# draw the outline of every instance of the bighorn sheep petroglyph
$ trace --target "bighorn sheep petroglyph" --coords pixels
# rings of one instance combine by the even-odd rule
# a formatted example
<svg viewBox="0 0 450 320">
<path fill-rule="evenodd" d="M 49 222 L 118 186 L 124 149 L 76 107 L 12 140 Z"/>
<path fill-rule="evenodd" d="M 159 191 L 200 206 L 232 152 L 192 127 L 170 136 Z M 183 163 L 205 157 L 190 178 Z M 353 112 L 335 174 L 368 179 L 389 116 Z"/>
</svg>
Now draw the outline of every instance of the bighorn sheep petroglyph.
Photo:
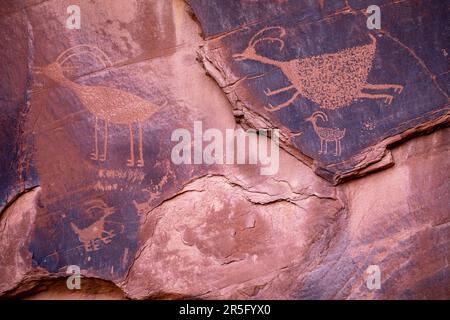
<svg viewBox="0 0 450 320">
<path fill-rule="evenodd" d="M 381 93 L 370 93 L 362 92 L 363 89 L 374 90 L 387 90 L 392 89 L 396 92 L 401 93 L 403 85 L 389 84 L 367 84 L 368 75 L 372 67 L 377 41 L 373 35 L 369 34 L 371 42 L 363 45 L 349 48 L 333 53 L 329 53 L 303 58 L 297 58 L 286 61 L 276 60 L 257 53 L 256 46 L 263 42 L 273 42 L 278 43 L 281 51 L 285 45 L 283 38 L 286 34 L 286 30 L 282 27 L 267 27 L 256 33 L 250 40 L 246 49 L 241 53 L 233 55 L 235 60 L 252 60 L 278 67 L 292 84 L 276 90 L 266 90 L 265 95 L 272 96 L 291 90 L 295 90 L 294 94 L 285 102 L 265 109 L 271 112 L 282 109 L 292 104 L 298 96 L 302 96 L 316 103 L 322 108 L 335 109 L 349 105 L 356 98 L 379 99 L 384 99 L 385 103 L 392 104 L 393 95 Z M 277 31 L 278 36 L 270 36 L 266 34 Z"/>
<path fill-rule="evenodd" d="M 332 128 L 321 127 L 317 125 L 317 119 L 319 118 L 323 121 L 328 121 L 328 118 L 326 114 L 320 111 L 316 111 L 309 117 L 304 120 L 310 122 L 311 122 L 314 130 L 320 139 L 320 149 L 319 154 L 327 154 L 327 148 L 328 142 L 335 142 L 335 155 L 340 157 L 341 153 L 341 144 L 340 140 L 345 136 L 346 129 Z"/>
</svg>

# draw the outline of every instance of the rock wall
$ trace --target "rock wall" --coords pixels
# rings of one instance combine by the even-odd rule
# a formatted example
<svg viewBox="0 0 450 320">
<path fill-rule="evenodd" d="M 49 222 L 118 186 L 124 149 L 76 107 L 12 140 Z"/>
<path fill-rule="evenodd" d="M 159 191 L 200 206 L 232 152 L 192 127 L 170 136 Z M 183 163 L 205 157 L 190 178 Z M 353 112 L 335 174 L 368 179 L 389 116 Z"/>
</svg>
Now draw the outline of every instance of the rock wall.
<svg viewBox="0 0 450 320">
<path fill-rule="evenodd" d="M 380 1 L 382 29 L 370 31 L 366 27 L 368 1 L 309 1 L 115 0 L 79 1 L 81 29 L 67 29 L 69 1 L 4 1 L 0 7 L 1 79 L 0 230 L 0 296 L 5 298 L 56 299 L 450 299 L 449 243 L 450 239 L 450 140 L 448 92 L 448 45 L 445 40 L 446 7 L 441 1 Z M 262 149 L 245 150 L 243 161 L 220 161 L 220 138 L 249 127 L 245 142 L 280 143 L 279 160 L 269 174 L 263 174 L 269 163 L 252 157 Z M 81 270 L 81 289 L 70 290 L 66 284 L 68 265 Z M 379 288 L 369 287 L 371 265 L 380 271 Z M 180 164 L 174 158 L 174 150 L 180 150 L 186 161 Z M 207 145 L 215 163 L 205 161 Z M 190 138 L 180 147 L 181 135 L 188 133 Z M 236 143 L 225 140 L 224 153 Z M 272 144 L 270 156 L 274 159 L 278 144 Z"/>
</svg>

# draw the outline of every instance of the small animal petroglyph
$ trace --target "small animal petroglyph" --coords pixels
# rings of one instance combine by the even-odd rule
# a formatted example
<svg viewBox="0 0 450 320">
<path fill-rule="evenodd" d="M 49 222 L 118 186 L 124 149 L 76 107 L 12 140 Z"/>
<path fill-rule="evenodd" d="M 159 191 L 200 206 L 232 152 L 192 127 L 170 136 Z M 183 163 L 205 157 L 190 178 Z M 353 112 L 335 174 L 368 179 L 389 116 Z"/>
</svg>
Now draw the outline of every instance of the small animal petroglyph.
<svg viewBox="0 0 450 320">
<path fill-rule="evenodd" d="M 320 111 L 315 111 L 310 117 L 305 119 L 305 121 L 311 122 L 314 130 L 320 139 L 320 149 L 319 154 L 327 154 L 327 148 L 328 142 L 335 142 L 336 149 L 334 155 L 339 156 L 341 155 L 341 144 L 340 140 L 345 136 L 346 129 L 332 128 L 321 127 L 317 125 L 317 120 L 319 117 L 322 121 L 327 122 L 328 118 L 326 114 Z"/>
<path fill-rule="evenodd" d="M 114 230 L 105 231 L 105 218 L 114 213 L 115 209 L 112 207 L 108 207 L 104 201 L 96 199 L 97 200 L 92 200 L 85 203 L 86 207 L 86 212 L 89 214 L 93 214 L 98 211 L 101 211 L 103 215 L 96 222 L 85 228 L 81 229 L 74 223 L 72 221 L 71 224 L 72 230 L 78 235 L 79 241 L 83 243 L 84 248 L 86 252 L 99 250 L 102 243 L 109 244 L 116 235 Z"/>
<path fill-rule="evenodd" d="M 142 123 L 148 119 L 168 103 L 160 107 L 140 97 L 127 92 L 114 88 L 102 86 L 98 86 L 82 85 L 72 81 L 64 75 L 64 71 L 69 69 L 62 66 L 69 59 L 76 55 L 83 54 L 88 54 L 94 57 L 106 67 L 111 67 L 112 65 L 107 55 L 102 51 L 96 47 L 85 45 L 79 45 L 66 50 L 58 56 L 55 62 L 43 67 L 34 67 L 35 72 L 44 75 L 63 86 L 73 91 L 81 102 L 95 117 L 94 146 L 94 151 L 91 158 L 94 160 L 105 161 L 107 156 L 108 136 L 108 123 L 126 125 L 129 127 L 130 146 L 130 157 L 127 161 L 127 166 L 144 166 L 142 134 Z M 102 154 L 99 154 L 98 141 L 98 119 L 104 120 L 104 141 Z M 138 159 L 135 163 L 134 148 L 134 142 L 132 125 L 137 125 L 138 131 Z"/>
<path fill-rule="evenodd" d="M 292 104 L 298 96 L 302 96 L 316 103 L 322 108 L 335 109 L 349 105 L 355 99 L 361 98 L 372 99 L 384 99 L 385 103 L 392 104 L 393 95 L 382 93 L 372 93 L 362 92 L 363 89 L 375 91 L 391 89 L 398 93 L 403 90 L 403 86 L 394 84 L 367 84 L 368 75 L 371 70 L 376 49 L 376 39 L 373 35 L 369 34 L 371 42 L 364 45 L 349 48 L 333 53 L 328 53 L 315 56 L 284 61 L 276 60 L 256 53 L 256 46 L 262 42 L 273 42 L 278 43 L 281 51 L 286 43 L 282 39 L 286 34 L 286 30 L 281 27 L 268 27 L 261 30 L 252 37 L 246 49 L 241 53 L 233 55 L 235 60 L 252 60 L 278 67 L 290 81 L 292 85 L 275 90 L 266 89 L 265 96 L 273 96 L 291 90 L 295 90 L 294 94 L 285 102 L 265 109 L 271 112 L 285 108 Z M 267 36 L 268 31 L 273 32 L 278 31 L 278 37 Z"/>
</svg>

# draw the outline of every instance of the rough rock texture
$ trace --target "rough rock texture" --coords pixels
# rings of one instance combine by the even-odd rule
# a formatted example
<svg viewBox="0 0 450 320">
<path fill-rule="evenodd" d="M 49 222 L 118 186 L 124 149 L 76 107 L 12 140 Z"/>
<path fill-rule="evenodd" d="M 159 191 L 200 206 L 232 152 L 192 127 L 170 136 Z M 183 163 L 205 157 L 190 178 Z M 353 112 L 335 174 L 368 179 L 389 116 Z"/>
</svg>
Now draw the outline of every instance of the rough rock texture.
<svg viewBox="0 0 450 320">
<path fill-rule="evenodd" d="M 393 150 L 394 167 L 366 178 L 344 184 L 342 188 L 348 201 L 346 206 L 348 213 L 342 238 L 335 242 L 335 247 L 329 251 L 326 259 L 320 266 L 308 275 L 302 276 L 296 296 L 300 298 L 314 297 L 321 298 L 339 298 L 432 299 L 448 298 L 450 293 L 449 246 L 449 236 L 450 232 L 448 195 L 450 191 L 449 177 L 450 173 L 449 154 L 450 129 L 445 129 L 428 136 L 417 138 Z M 380 291 L 368 291 L 363 279 L 363 275 L 368 265 L 379 265 L 383 273 Z M 434 190 L 431 197 L 425 190 Z"/>
<path fill-rule="evenodd" d="M 68 2 L 56 0 L 4 1 L 0 7 L 1 72 L 0 113 L 0 296 L 36 299 L 144 299 L 148 298 L 259 299 L 450 299 L 449 243 L 450 239 L 450 139 L 448 97 L 448 50 L 445 38 L 446 7 L 439 1 L 380 1 L 383 20 L 380 32 L 368 32 L 365 26 L 366 1 L 282 1 L 116 0 L 79 1 L 83 26 L 78 30 L 65 29 Z M 171 161 L 172 132 L 180 127 L 192 132 L 195 121 L 200 121 L 205 129 L 281 128 L 280 170 L 271 176 L 260 175 L 261 165 L 175 164 Z M 263 31 L 273 41 L 256 43 L 257 53 L 279 60 L 313 57 L 302 67 L 309 68 L 305 92 L 290 105 L 275 112 L 266 109 L 288 100 L 290 96 L 277 97 L 263 93 L 291 84 L 279 69 L 253 61 L 237 60 L 257 32 L 271 26 L 282 27 Z M 350 84 L 349 93 L 319 94 L 314 88 L 330 93 L 330 74 L 315 79 L 314 67 L 327 62 L 320 55 L 341 52 L 339 58 L 350 48 L 356 48 L 347 64 L 353 65 L 360 84 L 393 84 L 403 87 L 387 87 L 390 98 L 352 100 L 362 89 Z M 68 290 L 65 279 L 68 265 L 81 267 L 81 290 Z M 381 271 L 381 289 L 368 290 L 366 268 L 377 264 Z M 327 153 L 319 154 L 320 142 L 311 123 L 336 129 L 326 133 Z M 370 68 L 360 61 L 360 52 L 373 52 Z M 351 81 L 352 77 L 342 77 L 334 85 Z M 330 68 L 343 65 L 334 58 Z M 371 48 L 371 33 L 377 41 Z"/>
</svg>

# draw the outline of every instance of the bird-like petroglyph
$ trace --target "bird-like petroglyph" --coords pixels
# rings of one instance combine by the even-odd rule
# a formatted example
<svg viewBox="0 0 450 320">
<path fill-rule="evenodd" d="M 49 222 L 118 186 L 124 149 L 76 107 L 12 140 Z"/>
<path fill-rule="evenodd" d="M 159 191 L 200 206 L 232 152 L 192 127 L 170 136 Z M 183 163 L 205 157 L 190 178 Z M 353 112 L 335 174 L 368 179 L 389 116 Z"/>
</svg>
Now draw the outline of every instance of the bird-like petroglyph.
<svg viewBox="0 0 450 320">
<path fill-rule="evenodd" d="M 91 55 L 103 64 L 105 68 L 113 66 L 107 55 L 102 51 L 95 47 L 87 45 L 80 45 L 68 49 L 60 54 L 54 62 L 44 67 L 34 67 L 36 73 L 42 74 L 75 93 L 80 102 L 95 116 L 94 143 L 94 151 L 91 158 L 97 161 L 105 161 L 107 157 L 108 137 L 108 125 L 111 124 L 127 125 L 129 129 L 130 153 L 130 157 L 127 161 L 127 166 L 144 167 L 142 127 L 142 123 L 150 118 L 158 111 L 167 104 L 167 102 L 160 107 L 133 94 L 112 87 L 83 85 L 75 82 L 66 77 L 64 71 L 69 69 L 62 66 L 65 62 L 76 55 L 85 54 Z M 99 119 L 104 122 L 104 140 L 102 153 L 99 155 L 98 139 Z M 138 158 L 135 162 L 133 130 L 132 125 L 137 125 L 138 131 Z"/>
<path fill-rule="evenodd" d="M 289 106 L 300 96 L 308 99 L 318 104 L 321 108 L 330 109 L 335 109 L 347 106 L 354 100 L 359 98 L 372 99 L 384 99 L 385 103 L 392 104 L 393 94 L 363 92 L 362 90 L 378 91 L 383 90 L 392 90 L 398 94 L 403 90 L 403 86 L 395 84 L 370 84 L 366 82 L 372 66 L 375 53 L 377 40 L 373 35 L 369 33 L 370 43 L 345 49 L 334 53 L 329 53 L 303 58 L 297 58 L 286 61 L 276 60 L 257 53 L 257 45 L 264 42 L 273 42 L 278 43 L 281 51 L 285 45 L 283 38 L 286 34 L 286 30 L 282 27 L 267 27 L 256 33 L 250 40 L 246 49 L 241 53 L 233 55 L 235 60 L 252 60 L 278 67 L 291 82 L 289 86 L 274 90 L 266 89 L 265 94 L 270 97 L 290 90 L 294 91 L 293 95 L 285 102 L 275 106 L 270 105 L 267 110 L 273 112 Z M 270 36 L 271 32 L 277 32 L 277 36 Z"/>
<path fill-rule="evenodd" d="M 103 200 L 95 199 L 97 200 L 92 200 L 85 203 L 86 209 L 86 214 L 90 215 L 94 214 L 98 211 L 100 211 L 102 215 L 97 221 L 85 228 L 79 228 L 75 223 L 71 222 L 71 226 L 72 230 L 76 233 L 86 252 L 99 250 L 101 246 L 101 243 L 105 244 L 109 244 L 116 235 L 114 230 L 105 230 L 105 219 L 116 211 L 113 207 L 109 207 Z"/>
<path fill-rule="evenodd" d="M 326 123 L 329 120 L 326 114 L 320 111 L 316 111 L 309 117 L 304 120 L 311 123 L 315 132 L 320 139 L 320 149 L 319 154 L 327 154 L 327 148 L 328 142 L 335 142 L 335 151 L 334 156 L 341 156 L 341 140 L 345 137 L 346 129 L 322 127 L 316 123 L 319 118 Z"/>
</svg>

